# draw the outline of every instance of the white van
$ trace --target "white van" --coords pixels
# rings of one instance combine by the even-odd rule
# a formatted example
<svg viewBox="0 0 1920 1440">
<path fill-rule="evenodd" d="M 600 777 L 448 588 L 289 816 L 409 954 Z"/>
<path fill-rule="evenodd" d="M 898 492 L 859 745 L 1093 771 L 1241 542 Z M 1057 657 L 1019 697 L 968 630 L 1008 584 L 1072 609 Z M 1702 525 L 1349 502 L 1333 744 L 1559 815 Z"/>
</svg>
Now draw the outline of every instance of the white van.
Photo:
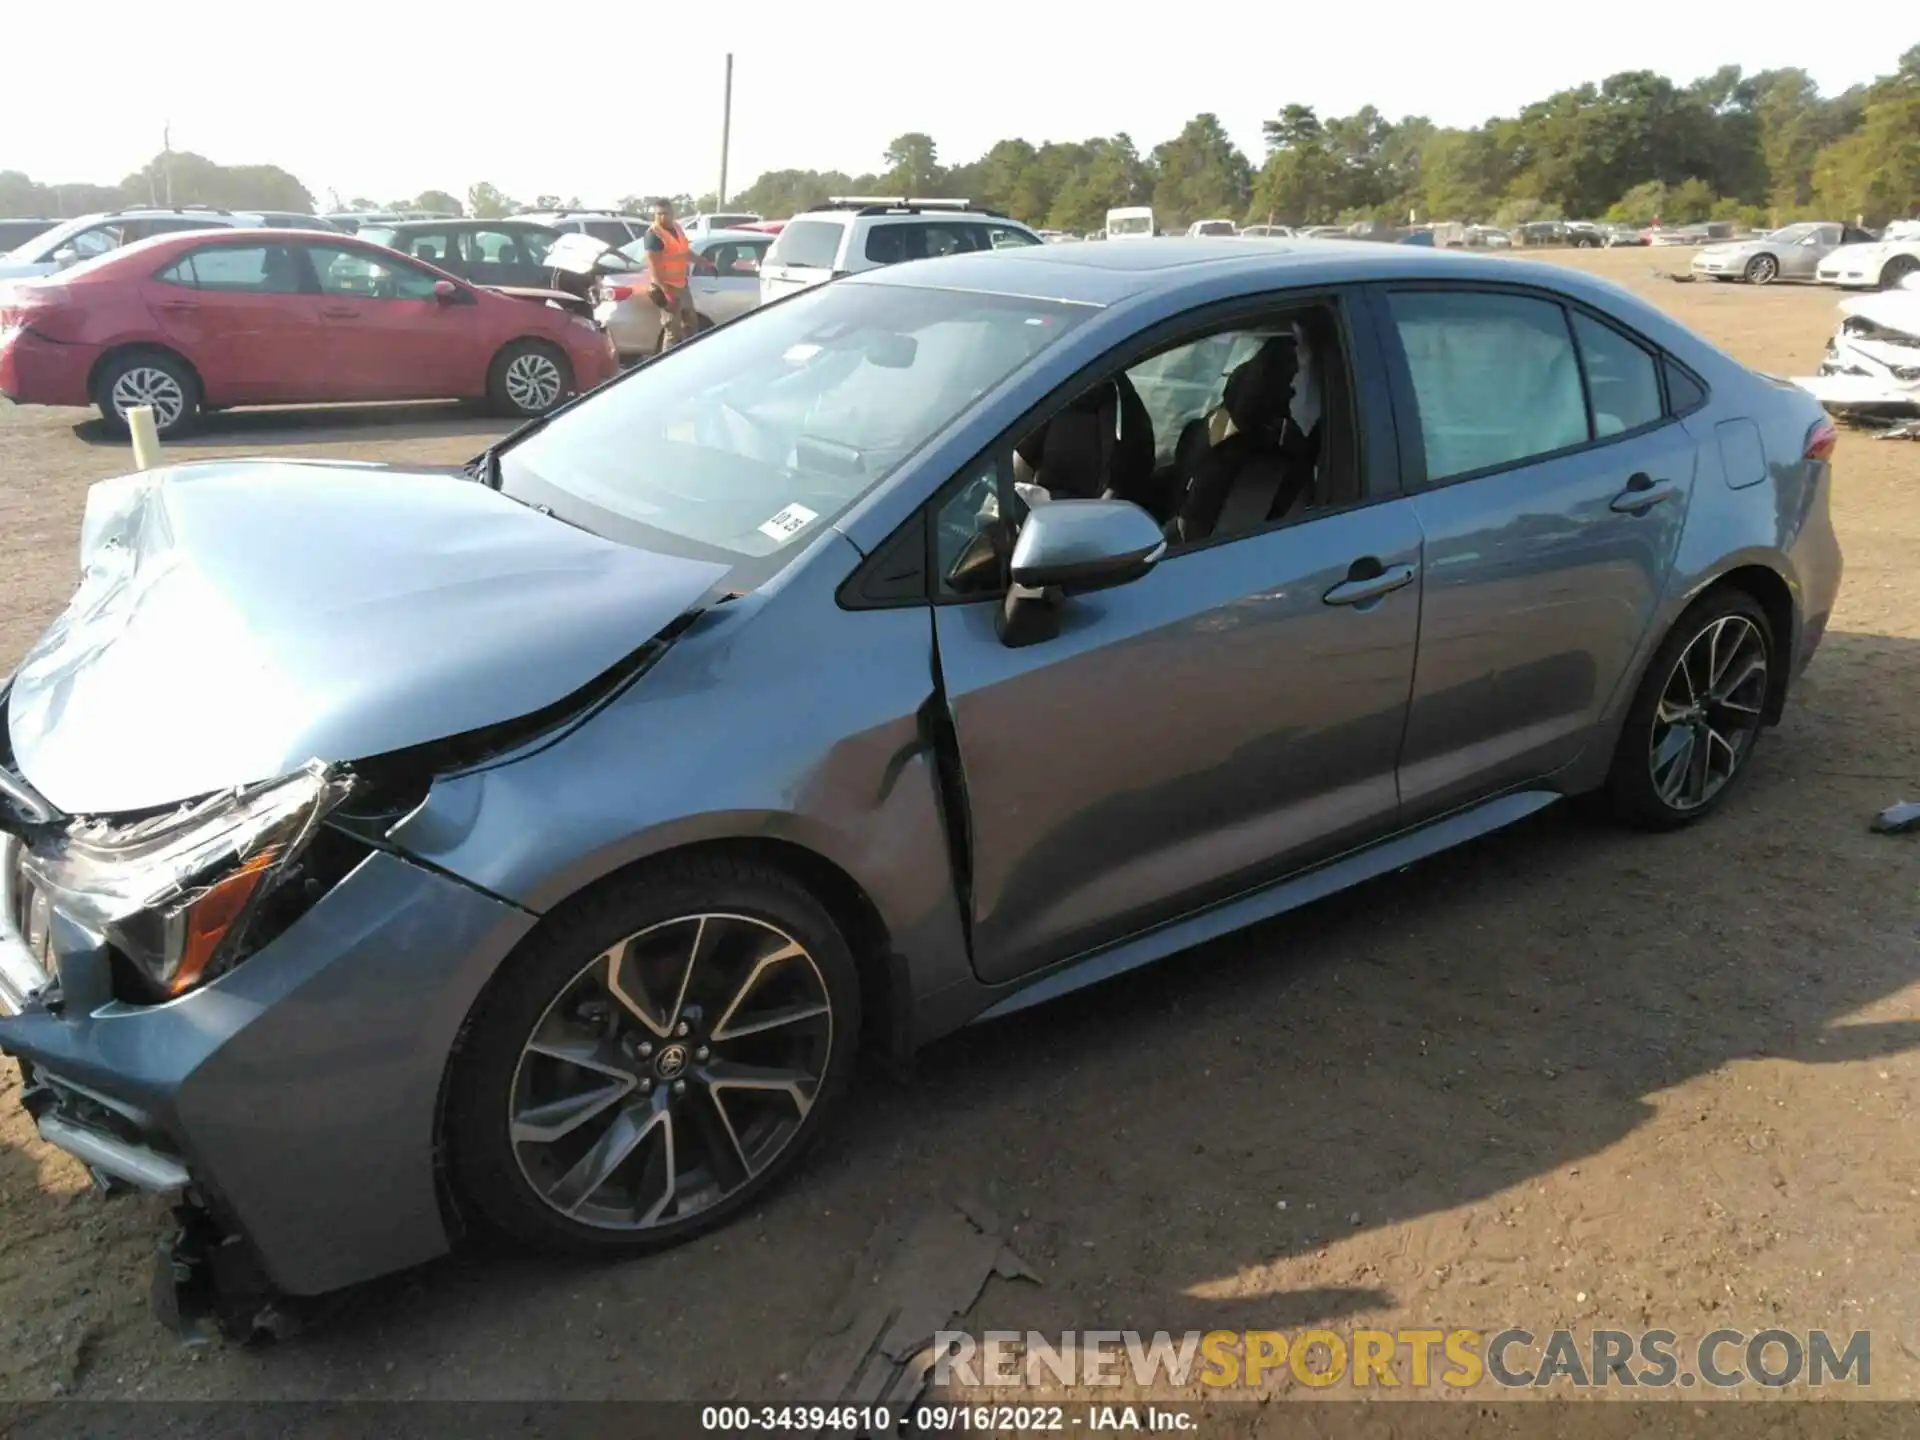
<svg viewBox="0 0 1920 1440">
<path fill-rule="evenodd" d="M 1228 219 L 1203 219 L 1192 223 L 1186 232 L 1189 237 L 1216 237 L 1231 238 L 1240 233 L 1234 222 Z"/>
<path fill-rule="evenodd" d="M 1107 212 L 1105 234 L 1108 239 L 1139 239 L 1152 238 L 1156 232 L 1154 213 L 1151 207 L 1142 206 L 1111 209 Z"/>
</svg>

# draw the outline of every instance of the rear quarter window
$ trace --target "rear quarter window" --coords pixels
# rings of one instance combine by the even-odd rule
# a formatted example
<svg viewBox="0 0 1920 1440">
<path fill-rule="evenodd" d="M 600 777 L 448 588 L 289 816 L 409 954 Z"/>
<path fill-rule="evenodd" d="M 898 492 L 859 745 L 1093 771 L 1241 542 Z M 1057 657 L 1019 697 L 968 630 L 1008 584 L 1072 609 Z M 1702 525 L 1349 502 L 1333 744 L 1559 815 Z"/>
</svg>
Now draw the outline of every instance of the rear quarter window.
<svg viewBox="0 0 1920 1440">
<path fill-rule="evenodd" d="M 784 227 L 766 256 L 766 264 L 826 269 L 836 269 L 840 247 L 845 231 L 843 222 L 824 220 L 795 220 Z"/>
</svg>

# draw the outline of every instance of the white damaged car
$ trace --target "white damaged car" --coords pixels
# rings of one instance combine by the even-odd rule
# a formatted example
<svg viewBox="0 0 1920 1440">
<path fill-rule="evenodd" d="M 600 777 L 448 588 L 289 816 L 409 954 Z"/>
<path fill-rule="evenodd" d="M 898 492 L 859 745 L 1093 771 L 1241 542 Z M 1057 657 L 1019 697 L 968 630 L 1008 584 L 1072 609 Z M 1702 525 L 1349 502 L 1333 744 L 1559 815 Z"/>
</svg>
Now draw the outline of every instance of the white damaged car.
<svg viewBox="0 0 1920 1440">
<path fill-rule="evenodd" d="M 1844 300 L 1837 306 L 1843 318 L 1828 346 L 1816 376 L 1794 378 L 1794 382 L 1833 412 L 1869 415 L 1920 415 L 1920 274 L 1909 274 L 1896 290 Z"/>
</svg>

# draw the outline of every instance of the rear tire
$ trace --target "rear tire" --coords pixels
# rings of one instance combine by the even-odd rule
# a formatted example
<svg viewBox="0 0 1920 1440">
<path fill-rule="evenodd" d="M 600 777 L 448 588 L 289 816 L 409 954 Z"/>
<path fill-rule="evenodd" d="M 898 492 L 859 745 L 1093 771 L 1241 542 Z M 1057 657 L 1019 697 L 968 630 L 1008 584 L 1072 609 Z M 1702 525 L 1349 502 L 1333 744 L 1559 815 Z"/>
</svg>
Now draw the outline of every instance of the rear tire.
<svg viewBox="0 0 1920 1440">
<path fill-rule="evenodd" d="M 517 340 L 502 348 L 491 365 L 488 378 L 488 400 L 497 412 L 516 418 L 531 418 L 547 413 L 565 400 L 574 388 L 570 364 L 557 347 L 540 340 Z"/>
<path fill-rule="evenodd" d="M 474 1009 L 448 1071 L 446 1137 L 459 1191 L 499 1232 L 530 1247 L 595 1254 L 642 1253 L 675 1245 L 724 1223 L 780 1181 L 830 1121 L 852 1071 L 861 1023 L 861 990 L 853 953 L 825 908 L 787 872 L 751 861 L 709 856 L 676 858 L 618 880 L 547 922 L 503 968 Z"/>
<path fill-rule="evenodd" d="M 108 427 L 122 436 L 129 431 L 125 411 L 142 404 L 153 408 L 157 435 L 164 440 L 190 429 L 202 410 L 201 386 L 191 367 L 178 356 L 163 350 L 134 350 L 114 357 L 102 369 L 95 382 L 95 403 Z"/>
<path fill-rule="evenodd" d="M 1728 587 L 1701 598 L 1677 622 L 1650 663 L 1623 725 L 1603 797 L 1614 817 L 1636 828 L 1664 832 L 1695 823 L 1721 805 L 1744 771 L 1762 729 L 1778 647 L 1763 607 L 1746 591 Z"/>
</svg>

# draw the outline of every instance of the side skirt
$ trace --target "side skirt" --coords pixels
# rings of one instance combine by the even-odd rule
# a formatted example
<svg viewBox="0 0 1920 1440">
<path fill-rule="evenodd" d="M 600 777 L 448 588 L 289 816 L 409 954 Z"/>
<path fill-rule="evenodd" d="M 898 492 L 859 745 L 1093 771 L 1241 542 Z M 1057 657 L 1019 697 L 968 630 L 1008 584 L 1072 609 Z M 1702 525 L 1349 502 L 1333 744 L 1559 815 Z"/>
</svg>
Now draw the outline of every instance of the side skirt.
<svg viewBox="0 0 1920 1440">
<path fill-rule="evenodd" d="M 1198 913 L 1178 919 L 1061 966 L 1025 982 L 977 1016 L 970 1023 L 1000 1018 L 1051 1000 L 1297 908 L 1510 825 L 1563 798 L 1556 792 L 1532 790 L 1507 794 L 1454 813 Z"/>
</svg>

